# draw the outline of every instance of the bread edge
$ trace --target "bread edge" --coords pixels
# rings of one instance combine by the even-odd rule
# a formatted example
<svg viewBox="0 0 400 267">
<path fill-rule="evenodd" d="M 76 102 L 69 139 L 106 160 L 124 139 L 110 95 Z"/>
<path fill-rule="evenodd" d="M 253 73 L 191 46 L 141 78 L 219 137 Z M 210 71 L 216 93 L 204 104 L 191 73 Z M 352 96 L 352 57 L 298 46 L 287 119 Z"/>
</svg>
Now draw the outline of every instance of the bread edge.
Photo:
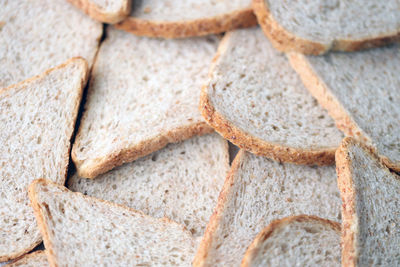
<svg viewBox="0 0 400 267">
<path fill-rule="evenodd" d="M 45 251 L 43 250 L 39 250 L 26 254 L 19 258 L 15 259 L 9 263 L 3 266 L 6 267 L 12 267 L 15 265 L 13 264 L 18 264 L 18 267 L 20 263 L 25 264 L 26 264 L 33 258 L 35 258 L 42 255 L 43 254 L 45 254 Z"/>
</svg>

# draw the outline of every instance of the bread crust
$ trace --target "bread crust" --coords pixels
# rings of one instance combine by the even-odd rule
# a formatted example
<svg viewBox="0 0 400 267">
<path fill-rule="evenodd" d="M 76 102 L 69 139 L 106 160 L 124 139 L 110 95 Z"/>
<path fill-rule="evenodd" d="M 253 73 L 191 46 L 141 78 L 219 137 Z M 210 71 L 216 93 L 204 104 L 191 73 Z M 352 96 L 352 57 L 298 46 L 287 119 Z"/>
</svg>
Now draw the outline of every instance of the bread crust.
<svg viewBox="0 0 400 267">
<path fill-rule="evenodd" d="M 355 51 L 377 47 L 383 46 L 400 40 L 400 29 L 397 29 L 397 31 L 378 36 L 372 36 L 362 39 L 345 39 L 333 40 L 328 44 L 321 43 L 302 38 L 287 30 L 279 24 L 271 13 L 269 8 L 265 2 L 265 0 L 253 0 L 253 9 L 259 23 L 265 34 L 270 40 L 274 47 L 280 51 L 285 52 L 295 51 L 303 54 L 316 55 L 324 54 L 330 50 L 339 51 Z"/>
<path fill-rule="evenodd" d="M 311 215 L 307 215 L 301 214 L 303 215 L 291 216 L 279 219 L 273 221 L 259 233 L 247 249 L 241 264 L 241 267 L 251 267 L 251 259 L 258 253 L 259 247 L 262 243 L 274 233 L 274 231 L 289 224 L 293 222 L 297 222 L 316 221 L 320 223 L 328 226 L 340 234 L 341 228 L 340 223 L 336 222 Z"/>
<path fill-rule="evenodd" d="M 40 257 L 45 254 L 45 251 L 43 250 L 40 250 L 33 252 L 25 255 L 17 259 L 16 259 L 9 263 L 3 266 L 6 267 L 12 267 L 16 266 L 27 265 L 31 260 L 32 259 L 39 257 Z"/>
<path fill-rule="evenodd" d="M 167 21 L 157 21 L 141 19 L 133 17 L 129 17 L 114 26 L 117 28 L 140 36 L 170 38 L 182 38 L 196 36 L 201 36 L 225 32 L 233 29 L 249 27 L 257 25 L 257 21 L 255 16 L 251 7 L 234 11 L 230 13 L 222 14 L 217 16 L 206 18 L 197 19 L 185 21 L 175 21 L 171 22 Z"/>
</svg>

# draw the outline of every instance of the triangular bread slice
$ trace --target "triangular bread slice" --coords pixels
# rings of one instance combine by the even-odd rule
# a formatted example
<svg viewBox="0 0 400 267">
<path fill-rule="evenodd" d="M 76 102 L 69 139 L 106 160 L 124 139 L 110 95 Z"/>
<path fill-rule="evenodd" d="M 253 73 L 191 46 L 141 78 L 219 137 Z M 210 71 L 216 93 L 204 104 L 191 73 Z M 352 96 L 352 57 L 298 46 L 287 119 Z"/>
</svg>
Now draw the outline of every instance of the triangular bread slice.
<svg viewBox="0 0 400 267">
<path fill-rule="evenodd" d="M 33 1 L 19 0 L 13 0 L 11 1 L 0 1 L 0 63 L 2 67 L 0 69 L 0 88 L 7 87 L 30 78 L 63 63 L 73 57 L 82 57 L 87 60 L 90 68 L 94 60 L 102 33 L 102 25 L 83 14 L 64 0 L 37 0 Z"/>
<path fill-rule="evenodd" d="M 398 266 L 400 262 L 400 197 L 400 176 L 393 173 L 383 164 L 372 149 L 351 138 L 346 138 L 336 153 L 338 184 L 343 202 L 342 211 L 343 220 L 342 225 L 342 266 Z"/>
<path fill-rule="evenodd" d="M 283 162 L 293 162 L 299 164 L 316 164 L 320 165 L 333 164 L 335 152 L 342 138 L 341 132 L 336 128 L 333 120 L 304 87 L 299 77 L 291 67 L 285 55 L 276 51 L 264 36 L 260 28 L 252 28 L 237 30 L 226 34 L 220 45 L 210 71 L 210 77 L 207 85 L 203 87 L 200 104 L 200 108 L 205 119 L 216 131 L 236 145 L 255 154 L 262 155 Z"/>
<path fill-rule="evenodd" d="M 59 66 L 40 75 L 15 85 L 0 90 L 0 142 L 1 146 L 0 163 L 0 262 L 15 258 L 31 250 L 42 240 L 36 224 L 32 210 L 29 206 L 27 190 L 30 183 L 36 178 L 44 177 L 64 185 L 69 161 L 70 141 L 74 128 L 83 89 L 86 83 L 88 69 L 86 61 L 80 58 L 74 58 Z"/>
<path fill-rule="evenodd" d="M 67 0 L 71 3 L 82 10 L 85 13 L 94 19 L 102 22 L 107 23 L 113 24 L 119 22 L 128 16 L 131 10 L 131 0 L 71 0 Z"/>
<path fill-rule="evenodd" d="M 108 27 L 107 38 L 102 44 L 93 69 L 85 109 L 77 136 L 72 151 L 72 158 L 77 168 L 78 174 L 83 177 L 92 178 L 115 167 L 149 154 L 160 149 L 169 143 L 176 142 L 201 134 L 212 132 L 212 128 L 205 122 L 198 110 L 198 100 L 200 96 L 200 88 L 206 79 L 208 66 L 216 50 L 219 39 L 215 36 L 176 40 L 168 40 L 140 37 Z"/>
<path fill-rule="evenodd" d="M 39 250 L 23 256 L 23 257 L 8 264 L 3 267 L 45 267 L 49 266 L 49 264 L 47 260 L 47 257 L 44 250 Z"/>
<path fill-rule="evenodd" d="M 400 39 L 400 12 L 400 3 L 396 0 L 383 1 L 379 0 L 361 1 L 311 1 L 307 0 L 293 1 L 253 0 L 253 8 L 259 23 L 275 47 L 283 52 L 296 51 L 305 54 L 323 54 L 329 50 L 352 51 L 385 45 Z"/>
<path fill-rule="evenodd" d="M 241 150 L 236 157 L 219 197 L 218 203 L 210 220 L 194 261 L 194 266 L 239 266 L 247 248 L 259 232 L 275 219 L 300 214 L 313 215 L 336 221 L 340 221 L 340 197 L 336 182 L 336 175 L 334 166 L 312 167 L 304 165 L 284 164 L 262 157 Z"/>
<path fill-rule="evenodd" d="M 143 211 L 144 213 L 153 217 L 167 217 L 184 225 L 196 237 L 202 236 L 217 201 L 218 195 L 221 190 L 230 167 L 229 162 L 228 143 L 217 134 L 213 134 L 192 138 L 177 144 L 171 144 L 164 148 L 134 162 L 128 163 L 99 176 L 95 179 L 86 179 L 75 175 L 68 180 L 68 188 L 72 190 L 127 206 L 134 209 Z"/>
<path fill-rule="evenodd" d="M 253 26 L 258 23 L 251 7 L 251 0 L 218 1 L 210 0 L 201 0 L 203 1 L 189 0 L 184 1 L 176 0 L 170 1 L 148 0 L 142 1 L 133 1 L 132 10 L 130 16 L 120 23 L 115 25 L 117 28 L 122 29 L 137 35 L 152 37 L 179 38 L 221 33 L 232 29 Z"/>
<path fill-rule="evenodd" d="M 96 266 L 100 265 L 109 266 L 190 266 L 194 253 L 195 242 L 190 232 L 181 225 L 166 218 L 156 219 L 124 206 L 86 196 L 80 193 L 74 193 L 65 188 L 47 180 L 40 179 L 33 182 L 29 188 L 29 194 L 44 241 L 49 263 L 53 266 L 65 265 L 74 266 L 81 266 L 86 262 Z"/>
<path fill-rule="evenodd" d="M 336 122 L 336 124 L 346 135 L 354 137 L 368 143 L 376 148 L 380 156 L 389 168 L 400 171 L 400 89 L 399 85 L 400 59 L 400 45 L 394 45 L 389 47 L 373 49 L 366 51 L 351 53 L 332 52 L 324 56 L 306 56 L 296 53 L 291 53 L 289 57 L 292 65 L 299 74 L 309 91 L 329 113 Z"/>
<path fill-rule="evenodd" d="M 247 250 L 242 262 L 242 267 L 271 266 L 340 266 L 341 261 L 340 238 L 341 229 L 339 223 L 313 216 L 303 215 L 288 217 L 274 221 L 259 233 Z"/>
</svg>

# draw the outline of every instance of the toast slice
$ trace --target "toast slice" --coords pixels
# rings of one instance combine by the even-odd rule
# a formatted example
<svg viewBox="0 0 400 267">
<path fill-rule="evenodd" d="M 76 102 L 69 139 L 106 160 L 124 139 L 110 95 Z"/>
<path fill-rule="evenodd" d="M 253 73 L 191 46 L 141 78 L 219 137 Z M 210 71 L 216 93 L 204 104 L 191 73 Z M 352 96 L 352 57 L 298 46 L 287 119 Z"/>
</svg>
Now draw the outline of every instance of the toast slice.
<svg viewBox="0 0 400 267">
<path fill-rule="evenodd" d="M 29 188 L 29 195 L 44 241 L 47 252 L 48 260 L 51 266 L 59 266 L 63 265 L 74 266 L 90 263 L 96 266 L 100 264 L 106 266 L 190 266 L 194 253 L 195 242 L 190 232 L 181 225 L 166 218 L 156 219 L 124 206 L 86 196 L 80 193 L 74 193 L 48 180 L 40 179 L 34 181 Z"/>
<path fill-rule="evenodd" d="M 342 211 L 343 220 L 342 225 L 342 266 L 397 266 L 400 262 L 400 227 L 400 208 L 400 177 L 388 169 L 376 155 L 372 148 L 366 146 L 351 138 L 346 138 L 336 153 L 338 183 L 343 202 Z"/>
<path fill-rule="evenodd" d="M 312 164 L 325 165 L 334 163 L 335 150 L 340 144 L 342 135 L 328 114 L 306 90 L 297 74 L 291 67 L 285 55 L 275 50 L 259 28 L 237 30 L 226 34 L 219 47 L 217 54 L 211 67 L 209 80 L 207 85 L 203 87 L 200 104 L 200 108 L 205 119 L 216 131 L 236 145 L 255 154 L 262 155 L 283 162 L 293 162 L 299 164 Z"/>
<path fill-rule="evenodd" d="M 0 191 L 0 219 L 0 262 L 15 258 L 31 250 L 42 240 L 36 224 L 32 210 L 29 206 L 27 190 L 29 185 L 35 178 L 44 177 L 64 185 L 69 161 L 70 141 L 74 128 L 83 89 L 86 83 L 88 69 L 86 61 L 80 58 L 74 58 L 61 65 L 42 74 L 20 83 L 0 90 Z"/>
<path fill-rule="evenodd" d="M 86 178 L 93 178 L 115 167 L 147 155 L 162 148 L 169 143 L 180 141 L 199 134 L 210 133 L 212 129 L 204 120 L 198 110 L 198 102 L 201 86 L 206 80 L 208 65 L 214 55 L 219 39 L 215 36 L 177 40 L 167 40 L 138 37 L 122 31 L 109 27 L 107 38 L 102 44 L 92 73 L 85 109 L 77 136 L 72 151 L 72 158 L 76 166 L 79 175 Z"/>
<path fill-rule="evenodd" d="M 110 1 L 104 0 L 67 0 L 72 4 L 79 8 L 85 13 L 94 19 L 102 22 L 107 23 L 114 24 L 121 21 L 128 16 L 131 10 L 131 0 L 114 0 Z"/>
<path fill-rule="evenodd" d="M 222 188 L 226 175 L 229 170 L 229 162 L 228 143 L 217 134 L 213 134 L 192 138 L 177 144 L 171 144 L 164 148 L 145 157 L 119 167 L 94 179 L 86 179 L 75 175 L 68 180 L 68 187 L 73 191 L 78 191 L 87 195 L 121 204 L 143 212 L 153 217 L 167 217 L 184 225 L 196 237 L 201 237 L 217 202 L 218 195 Z"/>
<path fill-rule="evenodd" d="M 340 221 L 340 197 L 336 182 L 336 175 L 334 166 L 312 167 L 303 165 L 283 164 L 241 150 L 236 157 L 219 197 L 218 203 L 210 220 L 194 261 L 194 266 L 239 266 L 247 248 L 257 234 L 273 220 L 291 215 L 304 214 L 313 215 L 336 221 Z"/>
<path fill-rule="evenodd" d="M 284 52 L 295 51 L 300 53 L 317 55 L 325 53 L 329 50 L 352 51 L 382 46 L 400 39 L 400 1 L 394 0 L 382 1 L 378 0 L 362 1 L 322 1 L 318 0 L 312 1 L 307 0 L 291 1 L 253 0 L 253 8 L 258 21 L 266 35 L 277 49 Z"/>
<path fill-rule="evenodd" d="M 33 1 L 19 0 L 13 0 L 11 1 L 0 1 L 0 45 L 1 49 L 0 56 L 0 88 L 7 87 L 25 80 L 44 72 L 63 63 L 73 57 L 82 57 L 87 60 L 90 68 L 93 62 L 103 30 L 101 23 L 96 22 L 84 15 L 64 0 L 37 0 Z"/>
<path fill-rule="evenodd" d="M 47 257 L 44 250 L 39 250 L 23 256 L 23 257 L 8 264 L 3 267 L 45 267 L 49 266 L 47 259 Z"/>
<path fill-rule="evenodd" d="M 130 32 L 137 35 L 152 37 L 179 38 L 221 33 L 237 28 L 248 27 L 256 25 L 257 21 L 251 7 L 251 0 L 236 0 L 232 1 L 224 0 L 220 1 L 206 0 L 198 1 L 194 0 L 184 1 L 176 0 L 170 1 L 145 0 L 141 1 L 133 1 L 132 10 L 130 16 L 115 26 L 118 28 Z"/>
<path fill-rule="evenodd" d="M 339 223 L 313 216 L 303 215 L 299 215 L 276 220 L 274 221 L 259 233 L 247 250 L 242 262 L 241 267 L 260 266 L 340 266 L 341 253 L 340 250 L 340 225 Z"/>
<path fill-rule="evenodd" d="M 400 108 L 398 104 L 400 100 L 399 80 L 398 75 L 400 68 L 399 64 L 400 58 L 400 45 L 393 46 L 354 53 L 331 53 L 327 55 L 318 57 L 314 56 L 306 56 L 296 53 L 291 53 L 289 57 L 292 65 L 299 74 L 309 91 L 329 113 L 336 122 L 337 126 L 347 135 L 361 140 L 376 148 L 380 156 L 389 168 L 400 171 Z"/>
</svg>

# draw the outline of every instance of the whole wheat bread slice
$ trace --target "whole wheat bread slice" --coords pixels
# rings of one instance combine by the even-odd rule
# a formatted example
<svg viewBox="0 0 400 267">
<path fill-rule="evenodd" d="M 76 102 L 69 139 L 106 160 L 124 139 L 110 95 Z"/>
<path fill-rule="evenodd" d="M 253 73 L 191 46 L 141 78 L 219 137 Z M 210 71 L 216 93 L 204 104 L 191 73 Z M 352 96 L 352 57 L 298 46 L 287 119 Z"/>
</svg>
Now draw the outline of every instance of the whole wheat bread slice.
<svg viewBox="0 0 400 267">
<path fill-rule="evenodd" d="M 61 64 L 73 57 L 83 57 L 89 62 L 89 69 L 93 62 L 99 43 L 100 38 L 102 34 L 102 27 L 101 23 L 96 22 L 84 15 L 64 0 L 37 0 L 33 1 L 19 0 L 11 0 L 9 1 L 0 1 L 0 66 L 0 88 L 7 87 L 32 77 Z"/>
<path fill-rule="evenodd" d="M 300 165 L 278 163 L 264 157 L 260 157 L 241 150 L 234 160 L 231 171 L 226 180 L 215 210 L 206 229 L 206 231 L 194 261 L 194 266 L 239 266 L 247 248 L 259 232 L 269 224 L 272 220 L 292 215 L 301 214 L 315 215 L 324 218 L 336 221 L 340 221 L 340 197 L 336 182 L 335 168 L 333 166 L 315 167 Z"/>
<path fill-rule="evenodd" d="M 220 1 L 206 0 L 188 0 L 184 1 L 176 0 L 170 1 L 144 0 L 142 1 L 133 1 L 132 12 L 128 18 L 116 25 L 116 27 L 132 33 L 138 35 L 153 37 L 178 38 L 197 36 L 220 33 L 237 28 L 248 27 L 258 24 L 251 8 L 251 0 L 224 0 Z"/>
<path fill-rule="evenodd" d="M 45 252 L 46 251 L 40 250 L 24 255 L 23 257 L 8 264 L 3 267 L 45 267 L 49 266 Z"/>
<path fill-rule="evenodd" d="M 331 53 L 324 56 L 306 56 L 296 53 L 291 53 L 289 57 L 292 65 L 299 74 L 309 91 L 329 113 L 336 122 L 337 126 L 347 135 L 360 139 L 375 147 L 381 157 L 388 166 L 396 171 L 400 171 L 400 105 L 400 81 L 398 73 L 400 72 L 400 45 L 394 45 L 389 47 L 373 49 L 366 51 L 351 53 Z"/>
<path fill-rule="evenodd" d="M 341 257 L 340 250 L 340 225 L 339 223 L 313 216 L 303 215 L 288 217 L 274 221 L 260 232 L 248 248 L 242 262 L 242 267 L 271 266 L 340 266 L 340 261 Z"/>
<path fill-rule="evenodd" d="M 114 24 L 121 21 L 128 16 L 131 10 L 131 0 L 71 0 L 67 0 L 71 3 L 82 10 L 85 13 L 94 19 L 105 23 L 109 23 Z"/>
<path fill-rule="evenodd" d="M 107 38 L 103 43 L 98 54 L 91 78 L 86 105 L 79 130 L 72 151 L 72 158 L 77 168 L 78 174 L 83 177 L 92 178 L 115 167 L 149 154 L 160 149 L 169 143 L 181 141 L 196 135 L 212 132 L 212 128 L 207 125 L 198 110 L 198 100 L 200 96 L 200 89 L 206 78 L 208 65 L 212 58 L 219 40 L 216 36 L 177 40 L 166 40 L 138 37 L 109 27 Z"/>
<path fill-rule="evenodd" d="M 205 119 L 216 131 L 236 145 L 255 154 L 266 156 L 284 162 L 292 162 L 300 164 L 313 164 L 324 165 L 333 163 L 335 151 L 340 144 L 342 135 L 328 114 L 306 90 L 297 74 L 291 67 L 285 55 L 276 51 L 264 36 L 260 28 L 251 28 L 234 31 L 226 34 L 220 45 L 210 71 L 209 81 L 202 91 L 200 108 Z"/>
<path fill-rule="evenodd" d="M 69 159 L 70 141 L 74 128 L 83 89 L 86 83 L 88 69 L 86 61 L 80 58 L 70 60 L 63 64 L 40 75 L 15 85 L 0 90 L 0 204 L 0 262 L 15 258 L 31 250 L 42 240 L 36 224 L 32 210 L 29 206 L 27 190 L 30 183 L 36 178 L 44 177 L 64 185 Z"/>
<path fill-rule="evenodd" d="M 44 241 L 49 262 L 51 266 L 81 266 L 85 265 L 100 266 L 190 266 L 194 252 L 195 242 L 190 232 L 181 225 L 166 218 L 156 219 L 124 206 L 86 196 L 80 193 L 74 193 L 65 188 L 47 180 L 40 179 L 33 182 L 29 188 L 29 195 Z"/>
<path fill-rule="evenodd" d="M 127 206 L 134 209 L 139 210 L 153 217 L 167 217 L 184 225 L 196 237 L 201 237 L 217 202 L 218 195 L 222 188 L 227 173 L 229 169 L 228 143 L 214 132 L 213 134 L 192 138 L 177 144 L 171 144 L 164 148 L 134 162 L 123 165 L 94 179 L 86 179 L 75 175 L 69 179 L 68 184 L 69 189 Z"/>
<path fill-rule="evenodd" d="M 377 156 L 374 150 L 351 138 L 346 138 L 336 153 L 338 183 L 343 202 L 342 211 L 343 220 L 342 225 L 342 266 L 398 266 L 400 262 L 400 210 L 400 177 L 388 169 Z"/>
<path fill-rule="evenodd" d="M 259 23 L 275 47 L 283 52 L 294 51 L 306 54 L 323 54 L 329 50 L 352 51 L 382 46 L 400 39 L 400 2 L 396 0 L 382 1 L 378 0 L 362 1 L 340 1 L 308 0 L 292 1 L 253 0 L 253 8 Z"/>
</svg>

